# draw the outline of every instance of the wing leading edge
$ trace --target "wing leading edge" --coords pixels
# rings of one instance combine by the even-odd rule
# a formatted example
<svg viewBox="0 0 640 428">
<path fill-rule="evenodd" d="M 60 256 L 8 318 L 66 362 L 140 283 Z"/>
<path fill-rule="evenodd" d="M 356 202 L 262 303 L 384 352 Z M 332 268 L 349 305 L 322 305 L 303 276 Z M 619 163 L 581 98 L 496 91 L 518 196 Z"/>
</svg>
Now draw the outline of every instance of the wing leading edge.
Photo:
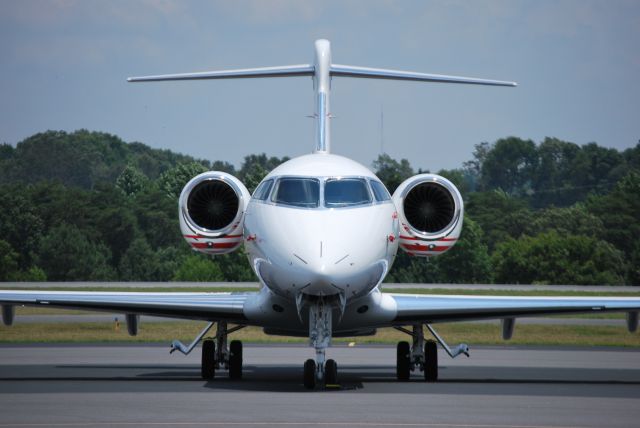
<svg viewBox="0 0 640 428">
<path fill-rule="evenodd" d="M 258 293 L 183 293 L 125 292 L 85 292 L 63 291 L 10 291 L 0 291 L 0 303 L 3 307 L 3 316 L 15 305 L 50 307 L 69 309 L 79 309 L 110 312 L 212 321 L 221 320 L 236 322 L 247 321 L 243 310 L 245 301 Z"/>
<path fill-rule="evenodd" d="M 636 315 L 628 317 L 634 320 L 637 325 L 637 314 L 640 309 L 640 298 L 592 297 L 518 297 L 439 295 L 422 295 L 388 294 L 396 301 L 397 311 L 393 324 L 429 323 L 491 319 L 515 318 L 525 316 L 535 316 L 560 314 L 609 312 L 627 312 Z"/>
</svg>

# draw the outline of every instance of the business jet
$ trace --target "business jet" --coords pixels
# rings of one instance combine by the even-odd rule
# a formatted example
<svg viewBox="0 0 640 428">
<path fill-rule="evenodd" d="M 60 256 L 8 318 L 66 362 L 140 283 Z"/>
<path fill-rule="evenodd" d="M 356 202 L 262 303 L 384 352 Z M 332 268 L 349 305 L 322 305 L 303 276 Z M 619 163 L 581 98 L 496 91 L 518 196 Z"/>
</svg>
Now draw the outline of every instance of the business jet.
<svg viewBox="0 0 640 428">
<path fill-rule="evenodd" d="M 434 257 L 452 250 L 461 233 L 464 215 L 463 198 L 452 182 L 436 174 L 419 174 L 405 180 L 391 196 L 381 181 L 367 168 L 353 160 L 330 153 L 330 91 L 332 78 L 365 78 L 514 87 L 512 82 L 333 64 L 329 40 L 316 40 L 313 64 L 149 76 L 128 78 L 130 82 L 311 76 L 315 93 L 315 141 L 312 153 L 287 161 L 270 172 L 251 195 L 240 180 L 225 172 L 209 171 L 190 179 L 179 196 L 178 218 L 185 241 L 196 251 L 212 255 L 233 252 L 243 245 L 261 285 L 260 291 L 243 293 L 201 293 L 0 291 L 4 324 L 13 324 L 15 304 L 124 313 L 129 334 L 137 334 L 140 315 L 146 315 L 208 321 L 207 325 L 188 346 L 175 339 L 170 350 L 188 354 L 202 341 L 202 378 L 213 379 L 217 370 L 225 370 L 232 379 L 242 378 L 242 342 L 235 340 L 228 343 L 229 335 L 247 326 L 260 326 L 266 334 L 308 337 L 316 356 L 304 362 L 303 385 L 310 389 L 338 383 L 338 365 L 334 359 L 325 359 L 333 337 L 374 335 L 378 328 L 392 327 L 410 336 L 410 340 L 397 343 L 396 375 L 399 380 L 408 380 L 413 371 L 431 382 L 438 379 L 438 343 L 451 358 L 470 353 L 466 343 L 450 347 L 434 328 L 437 323 L 501 318 L 503 339 L 512 337 L 516 318 L 526 316 L 616 311 L 627 313 L 627 327 L 632 332 L 637 330 L 640 298 L 567 298 L 415 295 L 385 293 L 380 289 L 399 249 L 413 256 Z M 215 324 L 216 336 L 204 338 Z M 426 330 L 434 340 L 425 340 Z"/>
</svg>

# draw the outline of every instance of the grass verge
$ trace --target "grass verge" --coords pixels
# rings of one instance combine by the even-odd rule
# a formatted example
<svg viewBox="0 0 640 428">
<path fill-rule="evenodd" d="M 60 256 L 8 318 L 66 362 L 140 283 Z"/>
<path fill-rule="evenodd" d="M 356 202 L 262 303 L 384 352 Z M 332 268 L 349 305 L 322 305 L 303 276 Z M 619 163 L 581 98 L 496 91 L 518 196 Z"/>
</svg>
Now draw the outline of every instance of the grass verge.
<svg viewBox="0 0 640 428">
<path fill-rule="evenodd" d="M 506 342 L 501 339 L 501 331 L 498 325 L 487 324 L 451 323 L 437 325 L 438 332 L 451 344 L 465 342 L 471 345 L 502 345 L 506 344 L 521 345 L 607 346 L 640 347 L 640 333 L 630 334 L 625 328 L 609 326 L 537 325 L 517 325 L 514 337 L 511 341 Z M 177 338 L 187 343 L 191 341 L 204 326 L 203 322 L 163 322 L 141 324 L 138 336 L 132 337 L 128 335 L 124 323 L 116 330 L 113 323 L 60 323 L 50 324 L 44 323 L 20 324 L 10 327 L 0 326 L 0 343 L 92 343 L 99 342 L 164 343 L 168 346 L 172 339 Z M 265 335 L 259 327 L 247 327 L 232 335 L 232 338 L 255 343 L 307 343 L 307 339 Z M 392 344 L 402 340 L 409 340 L 408 336 L 393 329 L 388 328 L 379 330 L 375 336 L 365 337 L 333 339 L 338 343 L 345 343 L 365 344 L 369 343 Z"/>
</svg>

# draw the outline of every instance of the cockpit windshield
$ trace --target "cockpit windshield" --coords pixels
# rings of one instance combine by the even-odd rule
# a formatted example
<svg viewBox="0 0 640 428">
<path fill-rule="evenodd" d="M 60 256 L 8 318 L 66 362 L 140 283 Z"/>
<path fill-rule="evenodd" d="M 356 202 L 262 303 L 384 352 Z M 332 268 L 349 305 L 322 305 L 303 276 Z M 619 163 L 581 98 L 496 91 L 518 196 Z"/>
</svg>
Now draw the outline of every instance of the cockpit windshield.
<svg viewBox="0 0 640 428">
<path fill-rule="evenodd" d="M 306 208 L 315 208 L 319 206 L 320 184 L 319 180 L 310 178 L 300 178 L 286 177 L 280 179 L 274 192 L 272 199 L 276 203 L 280 204 Z"/>
<path fill-rule="evenodd" d="M 345 178 L 343 179 L 328 179 L 325 184 L 324 192 L 325 206 L 328 208 L 344 207 L 371 203 L 372 199 L 368 188 L 367 183 L 364 179 L 356 178 Z"/>
</svg>

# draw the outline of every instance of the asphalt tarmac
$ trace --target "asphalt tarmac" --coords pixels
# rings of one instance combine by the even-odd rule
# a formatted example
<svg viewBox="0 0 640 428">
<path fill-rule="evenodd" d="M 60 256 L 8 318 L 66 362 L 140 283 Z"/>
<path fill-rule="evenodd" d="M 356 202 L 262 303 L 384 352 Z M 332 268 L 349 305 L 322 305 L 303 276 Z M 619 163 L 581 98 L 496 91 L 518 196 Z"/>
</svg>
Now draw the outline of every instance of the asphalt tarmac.
<svg viewBox="0 0 640 428">
<path fill-rule="evenodd" d="M 313 350 L 302 346 L 274 345 L 246 345 L 244 379 L 232 382 L 222 370 L 214 381 L 203 381 L 199 376 L 199 347 L 189 356 L 169 355 L 167 347 L 142 345 L 1 345 L 0 350 L 0 427 L 10 426 L 183 427 L 225 426 L 244 427 L 394 427 L 420 426 L 427 427 L 630 427 L 640 425 L 640 351 L 602 348 L 471 347 L 471 359 L 461 356 L 452 361 L 440 350 L 440 381 L 426 384 L 417 372 L 409 382 L 396 382 L 395 377 L 395 348 L 386 346 L 332 347 L 327 356 L 338 361 L 340 386 L 326 390 L 308 391 L 302 387 L 302 362 L 313 355 Z"/>
</svg>

